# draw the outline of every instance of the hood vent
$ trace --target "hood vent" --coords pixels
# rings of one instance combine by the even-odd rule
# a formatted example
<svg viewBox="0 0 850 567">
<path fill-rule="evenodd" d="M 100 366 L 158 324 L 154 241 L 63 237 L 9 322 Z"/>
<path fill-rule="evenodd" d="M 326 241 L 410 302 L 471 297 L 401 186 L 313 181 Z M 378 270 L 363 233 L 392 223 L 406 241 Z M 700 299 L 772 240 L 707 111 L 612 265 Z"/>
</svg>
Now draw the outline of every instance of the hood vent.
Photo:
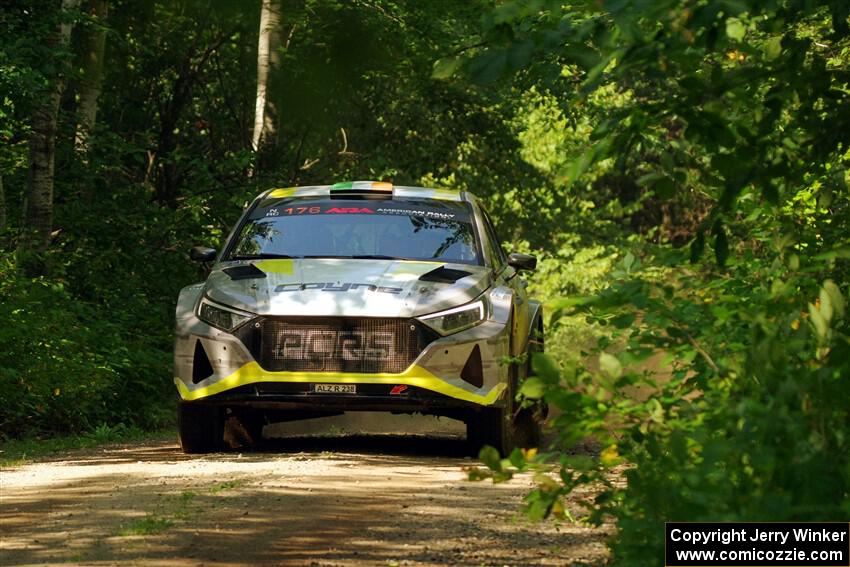
<svg viewBox="0 0 850 567">
<path fill-rule="evenodd" d="M 471 275 L 471 272 L 448 268 L 441 266 L 440 267 L 426 273 L 419 277 L 420 281 L 440 283 L 454 283 L 458 280 Z"/>
<path fill-rule="evenodd" d="M 483 373 L 482 360 L 479 346 L 477 343 L 473 348 L 465 365 L 461 372 L 461 379 L 470 384 L 478 388 L 483 387 Z"/>
<path fill-rule="evenodd" d="M 267 277 L 265 272 L 264 272 L 252 264 L 243 265 L 226 268 L 223 271 L 233 280 L 258 279 Z"/>
<path fill-rule="evenodd" d="M 208 356 L 200 340 L 197 339 L 194 353 L 193 362 L 192 382 L 196 384 L 211 376 L 214 373 Z"/>
</svg>

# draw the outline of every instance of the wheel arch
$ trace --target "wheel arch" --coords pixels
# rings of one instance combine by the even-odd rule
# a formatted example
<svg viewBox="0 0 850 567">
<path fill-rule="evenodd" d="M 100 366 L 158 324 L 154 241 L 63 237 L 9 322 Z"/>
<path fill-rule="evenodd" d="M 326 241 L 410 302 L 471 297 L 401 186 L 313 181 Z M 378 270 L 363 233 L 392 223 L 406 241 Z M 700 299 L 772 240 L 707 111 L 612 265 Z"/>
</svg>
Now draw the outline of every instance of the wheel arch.
<svg viewBox="0 0 850 567">
<path fill-rule="evenodd" d="M 528 310 L 529 309 L 528 327 L 521 330 L 521 347 L 518 353 L 524 353 L 529 347 L 531 342 L 534 341 L 540 346 L 538 350 L 542 351 L 544 326 L 543 319 L 543 309 L 542 302 L 535 300 L 529 300 Z"/>
</svg>

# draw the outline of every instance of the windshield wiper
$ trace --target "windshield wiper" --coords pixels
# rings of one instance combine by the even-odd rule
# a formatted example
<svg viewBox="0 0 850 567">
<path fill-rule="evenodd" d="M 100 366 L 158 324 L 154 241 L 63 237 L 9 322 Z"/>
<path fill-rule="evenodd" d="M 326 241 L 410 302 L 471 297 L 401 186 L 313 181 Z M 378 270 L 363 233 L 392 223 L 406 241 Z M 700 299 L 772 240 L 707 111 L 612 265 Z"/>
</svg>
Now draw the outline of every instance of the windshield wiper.
<svg viewBox="0 0 850 567">
<path fill-rule="evenodd" d="M 365 259 L 388 260 L 410 260 L 410 258 L 386 255 L 313 255 L 293 256 L 282 254 L 263 253 L 252 255 L 234 255 L 230 256 L 229 260 L 244 260 L 267 259 Z"/>
<path fill-rule="evenodd" d="M 357 259 L 373 259 L 394 260 L 408 260 L 408 258 L 395 256 L 383 255 L 353 255 L 348 258 Z"/>
<path fill-rule="evenodd" d="M 307 255 L 300 257 L 306 259 L 378 259 L 393 260 L 406 259 L 393 256 L 383 255 L 338 255 L 325 254 L 321 255 Z"/>
<path fill-rule="evenodd" d="M 413 260 L 410 258 L 386 255 L 308 255 L 301 257 L 307 259 L 365 259 L 388 260 Z"/>
<path fill-rule="evenodd" d="M 229 260 L 243 260 L 266 259 L 293 259 L 302 258 L 299 256 L 293 256 L 282 254 L 264 253 L 259 254 L 237 255 L 230 256 Z"/>
</svg>

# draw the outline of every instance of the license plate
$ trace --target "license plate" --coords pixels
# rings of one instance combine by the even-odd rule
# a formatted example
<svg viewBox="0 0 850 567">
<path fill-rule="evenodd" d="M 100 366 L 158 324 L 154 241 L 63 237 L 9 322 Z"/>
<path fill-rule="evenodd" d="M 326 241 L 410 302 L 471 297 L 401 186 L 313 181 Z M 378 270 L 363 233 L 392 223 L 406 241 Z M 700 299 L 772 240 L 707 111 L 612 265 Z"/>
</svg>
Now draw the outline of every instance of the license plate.
<svg viewBox="0 0 850 567">
<path fill-rule="evenodd" d="M 342 394 L 356 394 L 356 384 L 312 384 L 312 391 L 315 393 Z"/>
</svg>

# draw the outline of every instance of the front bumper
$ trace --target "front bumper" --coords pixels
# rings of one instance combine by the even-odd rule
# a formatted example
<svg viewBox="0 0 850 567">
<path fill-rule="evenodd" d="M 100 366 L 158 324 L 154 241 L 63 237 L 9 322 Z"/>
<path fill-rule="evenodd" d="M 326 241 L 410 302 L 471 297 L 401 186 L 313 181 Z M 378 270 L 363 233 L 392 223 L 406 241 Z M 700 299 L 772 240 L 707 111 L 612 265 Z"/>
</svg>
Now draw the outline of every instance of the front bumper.
<svg viewBox="0 0 850 567">
<path fill-rule="evenodd" d="M 409 411 L 470 406 L 501 405 L 508 378 L 507 366 L 500 362 L 509 352 L 509 327 L 496 321 L 486 321 L 471 329 L 430 342 L 402 373 L 310 372 L 271 371 L 264 369 L 239 336 L 219 330 L 192 316 L 179 324 L 175 347 L 175 383 L 182 400 L 275 407 Z M 312 384 L 357 384 L 357 394 L 315 394 Z M 480 385 L 470 383 L 466 371 L 471 357 L 480 357 Z M 199 373 L 199 365 L 206 369 Z"/>
<path fill-rule="evenodd" d="M 309 383 L 261 382 L 244 385 L 205 397 L 193 403 L 221 405 L 232 408 L 243 406 L 255 409 L 282 410 L 302 410 L 332 414 L 355 410 L 360 411 L 386 411 L 396 413 L 410 413 L 415 412 L 439 415 L 451 415 L 453 411 L 462 411 L 470 407 L 470 403 L 425 389 L 412 386 L 404 386 L 404 390 L 398 385 L 391 386 L 379 384 L 357 384 L 357 394 L 318 394 L 311 390 Z"/>
</svg>

